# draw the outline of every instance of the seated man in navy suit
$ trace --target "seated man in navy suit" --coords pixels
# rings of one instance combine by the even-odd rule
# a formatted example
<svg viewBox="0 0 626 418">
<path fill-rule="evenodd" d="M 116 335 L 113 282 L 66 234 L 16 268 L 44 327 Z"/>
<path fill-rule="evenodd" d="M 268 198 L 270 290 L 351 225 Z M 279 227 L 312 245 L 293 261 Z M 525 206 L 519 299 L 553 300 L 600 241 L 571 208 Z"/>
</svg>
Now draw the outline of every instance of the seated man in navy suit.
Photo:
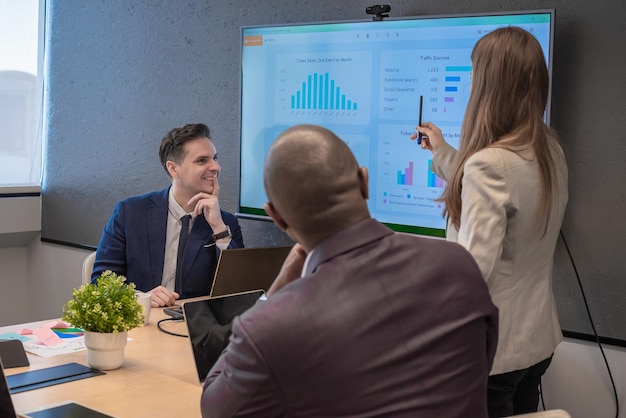
<svg viewBox="0 0 626 418">
<path fill-rule="evenodd" d="M 216 148 L 212 141 L 209 128 L 203 124 L 188 124 L 180 128 L 173 129 L 162 139 L 159 150 L 160 160 L 172 182 L 168 188 L 123 200 L 117 203 L 109 220 L 105 227 L 97 249 L 92 276 L 92 283 L 105 269 L 126 276 L 129 282 L 133 282 L 138 290 L 151 293 L 152 307 L 171 306 L 176 299 L 209 295 L 219 253 L 224 248 L 240 248 L 244 246 L 240 225 L 234 215 L 220 209 L 218 176 L 220 172 Z"/>
</svg>

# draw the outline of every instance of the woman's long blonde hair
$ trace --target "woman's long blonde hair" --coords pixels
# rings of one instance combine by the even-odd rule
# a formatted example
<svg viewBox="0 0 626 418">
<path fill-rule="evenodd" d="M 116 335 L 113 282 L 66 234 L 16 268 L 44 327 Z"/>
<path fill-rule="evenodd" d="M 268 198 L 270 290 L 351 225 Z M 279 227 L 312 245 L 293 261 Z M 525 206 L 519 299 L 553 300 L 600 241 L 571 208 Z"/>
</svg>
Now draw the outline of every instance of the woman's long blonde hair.
<svg viewBox="0 0 626 418">
<path fill-rule="evenodd" d="M 531 146 L 538 162 L 542 180 L 541 189 L 542 196 L 537 221 L 536 231 L 545 234 L 552 201 L 555 160 L 559 158 L 550 143 L 559 142 L 556 133 L 544 123 L 543 118 L 549 91 L 549 75 L 541 46 L 533 35 L 518 27 L 504 27 L 490 33 L 479 40 L 472 51 L 472 83 L 470 97 L 462 125 L 460 145 L 456 160 L 458 164 L 440 199 L 445 203 L 444 215 L 448 215 L 450 221 L 458 230 L 460 223 L 462 202 L 461 194 L 464 165 L 473 154 L 487 147 L 504 148 L 518 153 Z"/>
</svg>

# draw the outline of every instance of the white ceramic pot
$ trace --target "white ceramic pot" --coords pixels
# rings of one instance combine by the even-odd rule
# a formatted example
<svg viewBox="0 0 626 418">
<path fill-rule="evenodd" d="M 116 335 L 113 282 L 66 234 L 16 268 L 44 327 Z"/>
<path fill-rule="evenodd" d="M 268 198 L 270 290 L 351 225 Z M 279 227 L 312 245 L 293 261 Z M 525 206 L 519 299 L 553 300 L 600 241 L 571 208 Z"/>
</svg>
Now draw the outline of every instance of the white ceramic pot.
<svg viewBox="0 0 626 418">
<path fill-rule="evenodd" d="M 85 330 L 84 337 L 84 341 L 87 348 L 87 362 L 90 367 L 100 370 L 112 370 L 121 367 L 124 361 L 124 351 L 127 340 L 127 332 L 109 333 L 89 332 Z"/>
</svg>

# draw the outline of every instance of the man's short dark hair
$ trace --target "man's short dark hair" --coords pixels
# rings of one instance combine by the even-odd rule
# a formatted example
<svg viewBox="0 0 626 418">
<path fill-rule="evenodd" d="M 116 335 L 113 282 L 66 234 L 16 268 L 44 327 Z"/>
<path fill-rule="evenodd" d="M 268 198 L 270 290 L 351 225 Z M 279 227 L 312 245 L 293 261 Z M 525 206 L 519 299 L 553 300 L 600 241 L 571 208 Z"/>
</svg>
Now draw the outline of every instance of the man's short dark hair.
<svg viewBox="0 0 626 418">
<path fill-rule="evenodd" d="M 166 165 L 167 161 L 173 161 L 177 163 L 183 162 L 184 154 L 183 145 L 187 141 L 205 137 L 211 139 L 211 133 L 209 128 L 204 124 L 187 124 L 182 127 L 175 128 L 168 132 L 162 140 L 159 149 L 159 155 L 161 163 L 169 177 L 170 174 L 167 169 Z"/>
</svg>

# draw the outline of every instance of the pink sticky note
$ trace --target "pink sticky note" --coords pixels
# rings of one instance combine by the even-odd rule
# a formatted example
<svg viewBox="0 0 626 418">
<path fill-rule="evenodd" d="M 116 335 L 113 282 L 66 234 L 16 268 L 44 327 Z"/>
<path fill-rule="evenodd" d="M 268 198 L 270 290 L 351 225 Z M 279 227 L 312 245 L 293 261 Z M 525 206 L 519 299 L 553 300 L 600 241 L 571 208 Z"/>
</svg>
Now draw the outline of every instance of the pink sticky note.
<svg viewBox="0 0 626 418">
<path fill-rule="evenodd" d="M 42 326 L 42 327 L 51 328 L 68 328 L 69 326 L 70 325 L 66 323 L 63 321 L 59 320 L 56 320 L 52 321 L 43 325 Z"/>
<path fill-rule="evenodd" d="M 33 333 L 44 345 L 49 346 L 53 346 L 59 344 L 63 340 L 49 328 L 43 327 L 35 330 Z"/>
</svg>

